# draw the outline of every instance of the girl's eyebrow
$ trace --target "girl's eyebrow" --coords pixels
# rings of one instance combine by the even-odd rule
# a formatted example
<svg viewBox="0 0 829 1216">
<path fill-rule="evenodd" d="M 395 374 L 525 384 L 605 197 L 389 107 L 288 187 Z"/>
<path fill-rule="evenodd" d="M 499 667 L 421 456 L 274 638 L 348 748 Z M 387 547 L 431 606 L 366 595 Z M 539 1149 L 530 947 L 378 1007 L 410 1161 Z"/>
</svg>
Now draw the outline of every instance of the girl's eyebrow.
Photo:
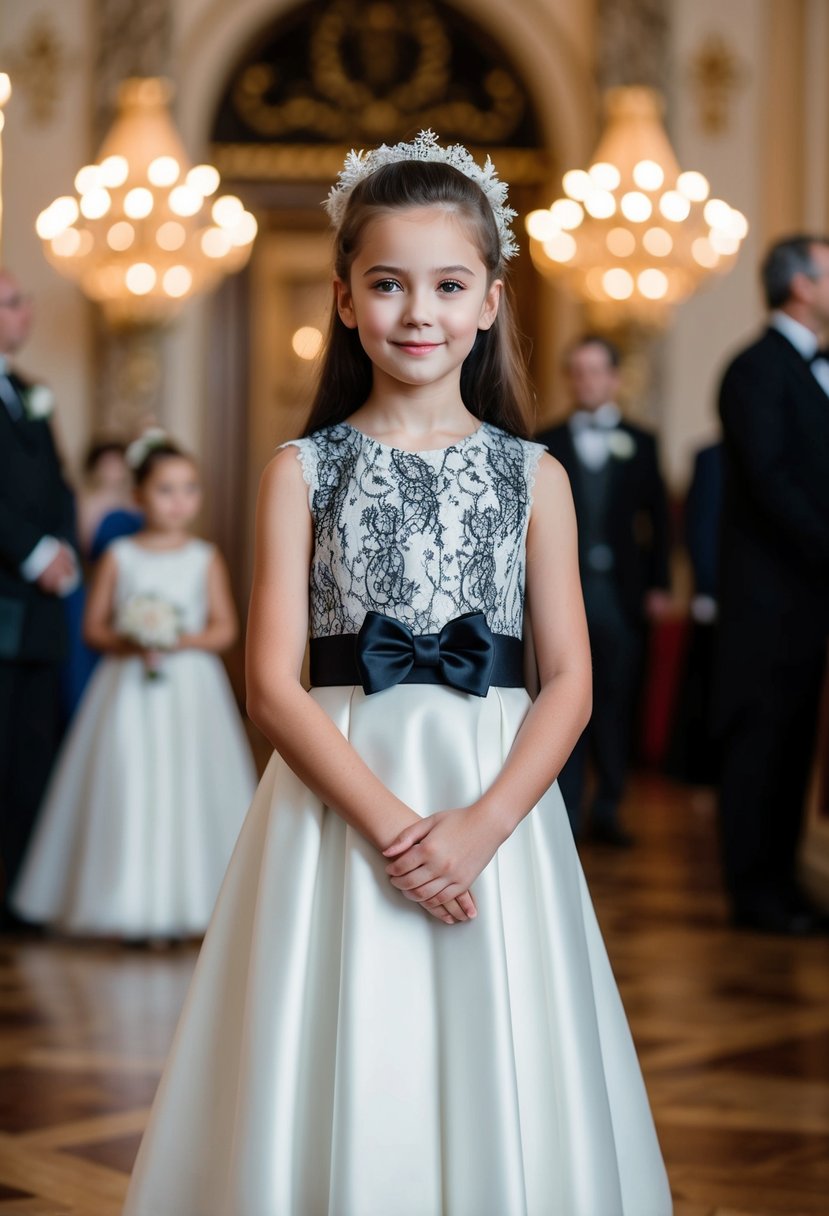
<svg viewBox="0 0 829 1216">
<path fill-rule="evenodd" d="M 475 278 L 475 273 L 469 268 L 461 264 L 449 266 L 438 268 L 434 268 L 430 273 L 436 276 L 445 274 L 456 273 L 463 273 Z M 402 276 L 405 272 L 402 268 L 384 265 L 375 265 L 364 272 L 364 277 L 377 273 L 381 273 L 392 274 L 398 276 Z"/>
</svg>

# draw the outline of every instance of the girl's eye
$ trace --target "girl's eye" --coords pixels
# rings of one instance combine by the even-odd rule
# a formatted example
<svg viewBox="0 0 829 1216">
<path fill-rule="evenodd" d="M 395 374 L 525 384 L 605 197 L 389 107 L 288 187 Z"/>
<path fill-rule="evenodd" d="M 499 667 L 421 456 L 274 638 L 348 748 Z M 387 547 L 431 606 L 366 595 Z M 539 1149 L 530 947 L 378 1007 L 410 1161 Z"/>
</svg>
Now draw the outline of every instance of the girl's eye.
<svg viewBox="0 0 829 1216">
<path fill-rule="evenodd" d="M 390 279 L 385 279 L 379 281 L 374 284 L 374 289 L 382 293 L 389 294 L 400 289 L 400 285 L 396 280 Z"/>
<path fill-rule="evenodd" d="M 440 283 L 439 288 L 440 291 L 445 294 L 453 294 L 464 290 L 464 284 L 454 280 L 445 280 Z"/>
</svg>

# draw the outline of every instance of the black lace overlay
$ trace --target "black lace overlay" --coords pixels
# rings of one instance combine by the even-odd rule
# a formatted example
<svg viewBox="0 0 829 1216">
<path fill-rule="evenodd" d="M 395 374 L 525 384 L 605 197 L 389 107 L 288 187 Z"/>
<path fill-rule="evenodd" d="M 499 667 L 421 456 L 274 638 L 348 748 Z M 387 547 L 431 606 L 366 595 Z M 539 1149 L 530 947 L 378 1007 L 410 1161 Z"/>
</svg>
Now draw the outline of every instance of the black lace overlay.
<svg viewBox="0 0 829 1216">
<path fill-rule="evenodd" d="M 315 637 L 357 632 L 370 609 L 403 621 L 415 634 L 438 632 L 448 620 L 469 611 L 483 611 L 493 632 L 518 637 L 522 636 L 526 537 L 535 467 L 544 447 L 516 438 L 486 423 L 460 443 L 439 451 L 411 453 L 383 445 L 343 422 L 295 442 L 308 488 L 315 538 L 310 580 L 311 635 Z"/>
</svg>

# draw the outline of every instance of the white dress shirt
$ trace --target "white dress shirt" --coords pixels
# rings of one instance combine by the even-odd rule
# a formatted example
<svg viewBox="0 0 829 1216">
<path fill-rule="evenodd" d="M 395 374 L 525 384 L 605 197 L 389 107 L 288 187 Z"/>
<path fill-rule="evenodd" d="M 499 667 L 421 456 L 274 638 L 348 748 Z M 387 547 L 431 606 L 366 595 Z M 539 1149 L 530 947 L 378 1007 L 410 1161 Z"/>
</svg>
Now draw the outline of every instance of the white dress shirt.
<svg viewBox="0 0 829 1216">
<path fill-rule="evenodd" d="M 576 410 L 569 420 L 569 425 L 574 446 L 579 459 L 590 471 L 597 471 L 604 467 L 611 454 L 610 434 L 621 422 L 621 412 L 615 403 L 609 402 L 600 406 L 594 411 L 583 409 Z"/>
<path fill-rule="evenodd" d="M 813 359 L 819 348 L 818 336 L 810 329 L 784 311 L 778 310 L 771 314 L 770 325 L 789 341 L 808 363 Z M 821 358 L 810 364 L 812 373 L 826 394 L 829 395 L 829 360 Z"/>
</svg>

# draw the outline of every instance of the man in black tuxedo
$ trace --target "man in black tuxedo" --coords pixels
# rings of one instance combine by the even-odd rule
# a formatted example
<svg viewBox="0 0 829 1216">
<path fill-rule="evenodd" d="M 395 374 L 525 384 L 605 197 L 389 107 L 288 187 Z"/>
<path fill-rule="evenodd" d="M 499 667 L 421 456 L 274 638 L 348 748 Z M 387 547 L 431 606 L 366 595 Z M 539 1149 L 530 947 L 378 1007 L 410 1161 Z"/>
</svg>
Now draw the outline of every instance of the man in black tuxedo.
<svg viewBox="0 0 829 1216">
<path fill-rule="evenodd" d="M 761 338 L 737 356 L 724 374 L 719 401 L 724 432 L 725 480 L 721 540 L 719 643 L 714 695 L 714 719 L 723 747 L 720 800 L 725 878 L 735 923 L 762 931 L 804 934 L 817 928 L 820 921 L 795 884 L 795 868 L 829 635 L 829 363 L 819 352 L 819 336 L 829 332 L 829 239 L 804 236 L 778 242 L 768 253 L 761 272 L 771 321 Z"/>
<path fill-rule="evenodd" d="M 44 386 L 30 385 L 10 370 L 7 361 L 27 340 L 31 328 L 32 310 L 15 277 L 0 268 L 0 856 L 3 904 L 0 908 L 0 928 L 12 927 L 15 920 L 5 905 L 6 890 L 17 872 L 58 744 L 60 732 L 59 668 L 66 647 L 64 611 L 59 598 L 77 583 L 78 567 L 73 546 L 73 505 L 70 491 L 63 480 L 48 418 L 51 394 Z"/>
<path fill-rule="evenodd" d="M 641 676 L 647 619 L 664 615 L 669 605 L 669 559 L 667 502 L 653 434 L 623 421 L 616 400 L 619 388 L 619 353 L 611 343 L 588 334 L 570 349 L 566 366 L 576 409 L 566 423 L 537 436 L 569 472 L 579 529 L 580 570 L 593 658 L 593 716 L 558 779 L 575 835 L 580 834 L 586 751 L 591 749 L 597 780 L 590 815 L 591 838 L 616 846 L 630 845 L 632 839 L 619 824 L 618 809 L 623 795 L 632 733 L 631 727 Z"/>
</svg>

